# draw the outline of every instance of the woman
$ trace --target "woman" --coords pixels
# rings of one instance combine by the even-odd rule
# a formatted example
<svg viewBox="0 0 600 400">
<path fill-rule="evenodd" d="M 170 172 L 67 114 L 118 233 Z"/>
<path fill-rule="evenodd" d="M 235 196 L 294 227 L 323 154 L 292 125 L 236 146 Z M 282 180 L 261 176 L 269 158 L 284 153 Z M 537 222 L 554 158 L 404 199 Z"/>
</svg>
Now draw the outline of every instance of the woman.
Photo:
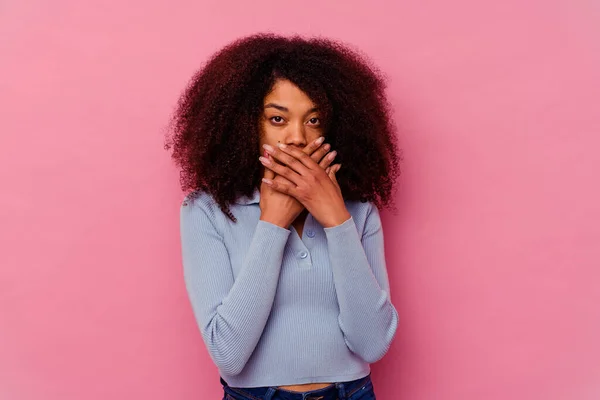
<svg viewBox="0 0 600 400">
<path fill-rule="evenodd" d="M 219 370 L 225 399 L 375 399 L 370 375 L 370 364 L 384 357 L 396 333 L 398 315 L 391 302 L 381 223 L 378 208 L 389 203 L 399 168 L 396 142 L 381 74 L 358 53 L 337 42 L 321 38 L 284 37 L 271 34 L 257 34 L 237 40 L 221 49 L 195 74 L 180 100 L 172 122 L 173 158 L 181 168 L 181 187 L 192 190 L 182 201 L 180 219 L 184 277 L 192 308 L 208 352 Z"/>
</svg>

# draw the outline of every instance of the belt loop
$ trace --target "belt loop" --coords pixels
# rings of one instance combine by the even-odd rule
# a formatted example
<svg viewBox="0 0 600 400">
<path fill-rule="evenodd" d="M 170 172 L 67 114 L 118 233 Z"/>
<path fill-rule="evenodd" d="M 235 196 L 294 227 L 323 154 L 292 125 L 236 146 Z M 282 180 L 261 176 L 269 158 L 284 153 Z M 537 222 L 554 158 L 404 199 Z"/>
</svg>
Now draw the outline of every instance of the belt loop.
<svg viewBox="0 0 600 400">
<path fill-rule="evenodd" d="M 276 389 L 273 387 L 269 387 L 266 393 L 265 394 L 265 400 L 271 400 L 275 393 L 276 393 Z"/>
<path fill-rule="evenodd" d="M 338 396 L 340 400 L 345 400 L 346 398 L 346 393 L 345 389 L 344 384 L 343 382 L 339 382 L 335 384 L 338 390 Z"/>
</svg>

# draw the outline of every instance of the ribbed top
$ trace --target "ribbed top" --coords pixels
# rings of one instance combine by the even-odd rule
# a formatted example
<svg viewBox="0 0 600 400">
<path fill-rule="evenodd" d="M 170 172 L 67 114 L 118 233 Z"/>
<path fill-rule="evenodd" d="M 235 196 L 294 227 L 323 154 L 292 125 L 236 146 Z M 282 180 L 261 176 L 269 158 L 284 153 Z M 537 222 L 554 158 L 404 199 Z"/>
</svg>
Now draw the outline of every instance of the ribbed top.
<svg viewBox="0 0 600 400">
<path fill-rule="evenodd" d="M 346 201 L 346 206 L 352 217 L 336 227 L 324 228 L 308 213 L 301 238 L 292 225 L 288 230 L 260 219 L 259 190 L 250 198 L 245 197 L 229 207 L 238 222 L 233 222 L 223 213 L 210 195 L 198 192 L 197 197 L 186 196 L 181 206 L 180 221 L 184 278 L 191 305 L 205 345 L 221 376 L 233 387 L 277 386 L 321 382 L 337 382 L 357 379 L 370 374 L 370 364 L 380 360 L 389 349 L 397 328 L 398 314 L 391 301 L 384 251 L 384 238 L 378 209 L 372 202 Z"/>
</svg>

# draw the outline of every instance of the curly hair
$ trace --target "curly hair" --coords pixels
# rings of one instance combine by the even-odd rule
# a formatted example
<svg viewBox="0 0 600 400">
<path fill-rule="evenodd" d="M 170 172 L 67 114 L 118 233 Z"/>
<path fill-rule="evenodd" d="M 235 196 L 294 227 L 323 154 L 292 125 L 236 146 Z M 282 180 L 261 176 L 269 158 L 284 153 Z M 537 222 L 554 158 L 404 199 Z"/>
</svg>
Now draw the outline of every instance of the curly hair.
<svg viewBox="0 0 600 400">
<path fill-rule="evenodd" d="M 173 147 L 172 158 L 180 168 L 180 182 L 183 191 L 191 190 L 192 198 L 199 190 L 208 192 L 232 221 L 237 222 L 228 207 L 241 195 L 250 197 L 260 183 L 260 163 L 257 156 L 260 132 L 259 119 L 263 111 L 264 97 L 269 93 L 277 79 L 287 79 L 304 91 L 321 110 L 325 139 L 337 153 L 336 161 L 344 165 L 336 175 L 344 200 L 372 201 L 380 208 L 390 204 L 395 182 L 399 174 L 399 157 L 391 108 L 385 96 L 385 79 L 382 73 L 359 51 L 337 41 L 320 37 L 303 38 L 298 35 L 286 37 L 268 33 L 259 33 L 235 40 L 214 54 L 193 76 L 179 99 L 169 126 L 166 149 Z"/>
</svg>

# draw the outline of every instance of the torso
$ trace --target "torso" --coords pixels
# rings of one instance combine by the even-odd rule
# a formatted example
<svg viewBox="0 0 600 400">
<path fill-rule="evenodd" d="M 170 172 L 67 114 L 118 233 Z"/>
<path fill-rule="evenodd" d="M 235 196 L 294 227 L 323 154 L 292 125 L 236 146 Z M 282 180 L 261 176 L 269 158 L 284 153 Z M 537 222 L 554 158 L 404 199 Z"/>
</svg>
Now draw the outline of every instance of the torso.
<svg viewBox="0 0 600 400">
<path fill-rule="evenodd" d="M 331 385 L 333 383 L 309 383 L 305 384 L 280 386 L 277 387 L 289 391 L 301 392 L 315 390 L 323 388 Z M 308 214 L 305 209 L 292 224 L 292 225 L 297 232 L 300 237 L 302 237 L 303 228 L 307 214 Z"/>
</svg>

